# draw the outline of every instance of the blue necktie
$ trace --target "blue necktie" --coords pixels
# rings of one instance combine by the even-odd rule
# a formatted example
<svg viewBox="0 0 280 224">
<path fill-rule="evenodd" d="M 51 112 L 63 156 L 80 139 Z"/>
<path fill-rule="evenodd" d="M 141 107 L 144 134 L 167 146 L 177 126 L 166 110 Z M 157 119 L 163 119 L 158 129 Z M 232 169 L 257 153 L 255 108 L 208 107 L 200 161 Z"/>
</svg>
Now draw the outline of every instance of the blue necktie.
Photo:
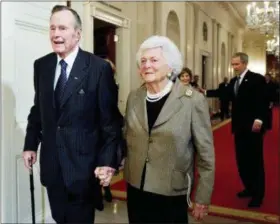
<svg viewBox="0 0 280 224">
<path fill-rule="evenodd" d="M 59 62 L 61 66 L 61 73 L 59 78 L 57 82 L 57 84 L 55 90 L 55 99 L 57 108 L 59 108 L 60 107 L 63 96 L 63 95 L 67 81 L 67 75 L 66 71 L 67 67 L 67 64 L 63 59 Z"/>
</svg>

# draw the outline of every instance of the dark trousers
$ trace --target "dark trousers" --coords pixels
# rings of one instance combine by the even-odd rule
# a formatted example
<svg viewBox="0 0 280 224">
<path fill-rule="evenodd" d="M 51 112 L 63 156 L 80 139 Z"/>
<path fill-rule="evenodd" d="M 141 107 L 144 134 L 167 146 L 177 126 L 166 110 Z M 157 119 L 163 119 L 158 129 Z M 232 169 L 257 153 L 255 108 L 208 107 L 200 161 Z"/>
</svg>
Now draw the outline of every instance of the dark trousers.
<svg viewBox="0 0 280 224">
<path fill-rule="evenodd" d="M 242 181 L 246 191 L 247 191 L 251 194 L 252 198 L 261 201 L 263 200 L 265 188 L 265 174 L 264 170 L 263 147 L 263 133 L 243 132 L 235 133 L 235 139 L 236 155 L 237 165 L 240 177 Z"/>
<path fill-rule="evenodd" d="M 186 199 L 186 195 L 178 196 L 165 196 L 143 191 L 136 188 L 128 184 L 127 187 L 127 204 L 129 224 L 130 223 L 188 223 L 188 207 Z"/>
<path fill-rule="evenodd" d="M 225 100 L 220 100 L 220 116 L 223 121 L 224 119 L 229 117 L 229 101 Z"/>
<path fill-rule="evenodd" d="M 88 223 L 93 224 L 95 215 L 94 201 L 95 183 L 91 184 L 80 192 L 79 193 L 75 193 L 78 186 L 73 186 L 73 192 L 70 188 L 66 188 L 61 175 L 58 176 L 56 183 L 49 187 L 47 187 L 47 191 L 50 204 L 51 211 L 53 219 L 58 223 Z"/>
</svg>

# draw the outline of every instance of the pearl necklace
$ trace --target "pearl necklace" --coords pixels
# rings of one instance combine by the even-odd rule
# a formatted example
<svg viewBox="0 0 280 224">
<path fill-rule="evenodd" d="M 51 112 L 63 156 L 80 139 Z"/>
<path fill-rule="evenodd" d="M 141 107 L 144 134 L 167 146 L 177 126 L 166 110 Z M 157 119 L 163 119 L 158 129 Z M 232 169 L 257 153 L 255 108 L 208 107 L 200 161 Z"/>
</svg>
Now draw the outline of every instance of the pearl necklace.
<svg viewBox="0 0 280 224">
<path fill-rule="evenodd" d="M 171 81 L 169 81 L 162 91 L 159 92 L 155 94 L 152 94 L 147 91 L 147 93 L 146 100 L 150 102 L 155 102 L 160 100 L 161 99 L 171 91 L 173 84 L 173 82 Z"/>
</svg>

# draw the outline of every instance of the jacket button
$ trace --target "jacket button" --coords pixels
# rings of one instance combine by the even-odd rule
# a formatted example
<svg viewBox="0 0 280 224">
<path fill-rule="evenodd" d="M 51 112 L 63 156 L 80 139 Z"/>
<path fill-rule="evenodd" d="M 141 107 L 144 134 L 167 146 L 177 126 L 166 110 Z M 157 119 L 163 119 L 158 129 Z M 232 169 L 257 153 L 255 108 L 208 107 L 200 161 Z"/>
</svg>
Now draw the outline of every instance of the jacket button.
<svg viewBox="0 0 280 224">
<path fill-rule="evenodd" d="M 57 128 L 59 131 L 61 127 L 59 126 Z"/>
<path fill-rule="evenodd" d="M 145 161 L 148 162 L 149 162 L 149 158 L 147 157 Z"/>
<path fill-rule="evenodd" d="M 149 143 L 152 143 L 154 141 L 151 139 L 149 139 Z"/>
</svg>

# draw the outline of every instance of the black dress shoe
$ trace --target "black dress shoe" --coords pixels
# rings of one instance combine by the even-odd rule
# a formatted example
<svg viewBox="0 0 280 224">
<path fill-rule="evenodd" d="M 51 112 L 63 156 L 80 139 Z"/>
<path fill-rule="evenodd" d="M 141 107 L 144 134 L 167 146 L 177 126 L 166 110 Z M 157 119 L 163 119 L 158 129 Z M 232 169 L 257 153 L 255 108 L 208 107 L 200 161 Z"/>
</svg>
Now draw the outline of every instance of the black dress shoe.
<svg viewBox="0 0 280 224">
<path fill-rule="evenodd" d="M 261 207 L 262 203 L 262 201 L 261 200 L 253 199 L 248 203 L 248 207 L 251 208 L 257 208 Z"/>
<path fill-rule="evenodd" d="M 246 198 L 251 197 L 251 195 L 248 191 L 244 190 L 245 191 L 242 191 L 238 193 L 237 192 L 237 197 L 242 198 Z"/>
<path fill-rule="evenodd" d="M 100 211 L 103 211 L 104 210 L 104 206 L 103 202 L 100 202 L 96 204 L 95 208 Z"/>
</svg>

